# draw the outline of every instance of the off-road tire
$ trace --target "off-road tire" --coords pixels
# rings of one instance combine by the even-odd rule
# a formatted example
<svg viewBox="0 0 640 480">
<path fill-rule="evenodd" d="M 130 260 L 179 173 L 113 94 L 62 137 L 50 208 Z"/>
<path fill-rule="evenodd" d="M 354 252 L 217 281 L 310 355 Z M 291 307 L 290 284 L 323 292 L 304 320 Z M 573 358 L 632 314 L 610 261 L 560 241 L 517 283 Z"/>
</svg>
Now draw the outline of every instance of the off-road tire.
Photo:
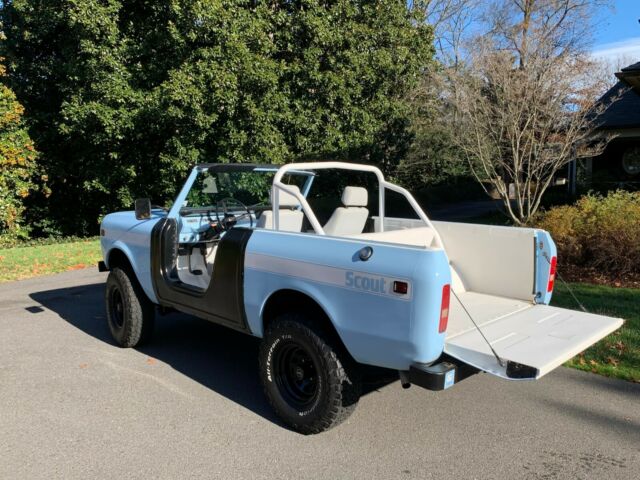
<svg viewBox="0 0 640 480">
<path fill-rule="evenodd" d="M 340 424 L 354 411 L 361 393 L 361 380 L 358 366 L 335 336 L 319 327 L 317 322 L 300 314 L 285 314 L 270 322 L 260 347 L 259 358 L 259 370 L 266 396 L 277 415 L 291 428 L 303 434 L 312 434 L 319 433 Z M 280 358 L 293 348 L 306 353 L 313 364 L 316 375 L 314 396 L 304 406 L 293 400 L 288 393 L 289 389 L 283 386 L 283 361 L 287 365 L 293 364 Z"/>
<path fill-rule="evenodd" d="M 142 289 L 134 273 L 129 270 L 116 267 L 110 271 L 106 284 L 105 298 L 107 322 L 114 340 L 122 347 L 134 347 L 149 340 L 153 330 L 155 313 L 155 308 Z"/>
</svg>

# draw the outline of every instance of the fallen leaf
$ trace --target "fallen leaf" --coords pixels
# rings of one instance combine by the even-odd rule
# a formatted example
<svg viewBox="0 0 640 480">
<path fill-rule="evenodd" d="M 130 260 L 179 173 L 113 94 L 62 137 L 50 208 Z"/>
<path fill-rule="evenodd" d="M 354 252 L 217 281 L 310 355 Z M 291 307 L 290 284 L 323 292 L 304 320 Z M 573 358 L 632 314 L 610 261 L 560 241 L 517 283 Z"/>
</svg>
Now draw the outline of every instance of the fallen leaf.
<svg viewBox="0 0 640 480">
<path fill-rule="evenodd" d="M 87 363 L 83 363 L 78 366 L 82 369 L 84 369 L 88 367 L 88 364 Z"/>
<path fill-rule="evenodd" d="M 151 357 L 149 357 L 146 362 L 149 365 L 153 365 L 157 363 L 157 360 Z"/>
<path fill-rule="evenodd" d="M 615 367 L 620 363 L 620 361 L 610 356 L 606 358 L 607 362 Z"/>
<path fill-rule="evenodd" d="M 612 349 L 613 348 L 622 354 L 627 348 L 623 341 L 617 341 L 612 345 Z"/>
<path fill-rule="evenodd" d="M 594 360 L 590 360 L 589 363 L 590 365 L 594 366 L 598 365 L 598 362 Z"/>
<path fill-rule="evenodd" d="M 84 263 L 81 263 L 73 265 L 67 267 L 67 270 L 78 270 L 87 268 L 85 264 Z"/>
</svg>

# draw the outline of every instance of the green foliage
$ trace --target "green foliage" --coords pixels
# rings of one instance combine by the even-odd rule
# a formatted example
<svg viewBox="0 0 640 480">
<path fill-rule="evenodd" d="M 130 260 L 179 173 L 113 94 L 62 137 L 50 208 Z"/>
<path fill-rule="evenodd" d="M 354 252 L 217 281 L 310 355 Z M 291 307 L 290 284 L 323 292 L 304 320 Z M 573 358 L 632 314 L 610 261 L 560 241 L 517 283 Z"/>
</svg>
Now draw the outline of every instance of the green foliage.
<svg viewBox="0 0 640 480">
<path fill-rule="evenodd" d="M 430 124 L 420 127 L 416 132 L 415 139 L 409 151 L 406 159 L 400 162 L 397 173 L 398 180 L 407 188 L 415 190 L 425 187 L 447 184 L 450 189 L 453 184 L 463 181 L 466 189 L 471 180 L 475 182 L 463 151 L 459 149 L 453 137 L 453 129 L 443 122 L 438 124 Z"/>
<path fill-rule="evenodd" d="M 92 240 L 99 241 L 99 237 L 88 237 L 70 236 L 62 237 L 58 236 L 40 237 L 35 237 L 26 239 L 10 238 L 6 237 L 0 237 L 0 249 L 25 248 L 34 246 L 55 245 L 70 243 L 84 242 Z"/>
<path fill-rule="evenodd" d="M 191 166 L 198 162 L 232 162 L 281 163 L 315 155 L 321 158 L 337 157 L 377 163 L 389 173 L 405 154 L 411 141 L 406 93 L 414 86 L 424 68 L 433 61 L 431 29 L 408 12 L 404 1 L 301 0 L 287 1 L 159 0 L 151 3 L 128 0 L 5 0 L 2 13 L 12 85 L 29 113 L 33 136 L 46 161 L 53 191 L 45 218 L 56 218 L 64 233 L 96 232 L 99 215 L 131 206 L 135 197 L 150 196 L 156 204 L 169 200 Z"/>
<path fill-rule="evenodd" d="M 560 262 L 581 267 L 592 267 L 604 274 L 623 275 L 628 274 L 637 275 L 640 271 L 640 192 L 630 192 L 619 190 L 605 196 L 593 194 L 582 197 L 575 205 L 554 207 L 540 216 L 537 222 L 538 226 L 549 231 L 557 245 Z"/>
<path fill-rule="evenodd" d="M 35 179 L 38 168 L 36 161 L 36 152 L 23 121 L 24 108 L 16 99 L 15 94 L 5 84 L 0 84 L 0 242 L 27 237 L 29 230 L 23 221 L 24 201 L 36 187 Z M 0 78 L 4 79 L 4 66 L 0 64 Z"/>
<path fill-rule="evenodd" d="M 410 92 L 410 104 L 412 108 L 411 125 L 413 141 L 407 154 L 399 164 L 394 177 L 407 188 L 414 191 L 422 190 L 434 192 L 434 187 L 440 186 L 450 190 L 455 200 L 459 192 L 463 199 L 469 184 L 476 182 L 468 162 L 468 158 L 456 137 L 459 120 L 456 116 L 448 92 L 450 88 L 443 67 L 437 64 L 427 70 L 416 87 Z"/>
</svg>

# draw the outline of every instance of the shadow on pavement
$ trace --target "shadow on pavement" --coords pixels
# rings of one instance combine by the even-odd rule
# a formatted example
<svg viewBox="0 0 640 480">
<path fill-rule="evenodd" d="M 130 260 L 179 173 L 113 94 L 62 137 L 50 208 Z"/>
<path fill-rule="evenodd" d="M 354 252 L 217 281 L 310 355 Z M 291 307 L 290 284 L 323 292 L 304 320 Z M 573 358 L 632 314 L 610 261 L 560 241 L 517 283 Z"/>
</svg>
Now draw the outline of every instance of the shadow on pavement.
<svg viewBox="0 0 640 480">
<path fill-rule="evenodd" d="M 283 425 L 273 413 L 263 393 L 258 374 L 258 355 L 259 339 L 182 313 L 174 313 L 166 315 L 157 315 L 154 334 L 149 343 L 136 349 L 161 361 L 203 385 L 269 420 L 279 425 Z M 104 283 L 30 293 L 31 298 L 82 331 L 110 345 L 116 346 L 107 327 L 104 311 Z M 370 393 L 397 380 L 397 373 L 387 370 L 368 368 L 365 374 L 364 394 Z"/>
<path fill-rule="evenodd" d="M 634 410 L 634 403 L 630 401 L 629 410 L 629 416 L 625 418 L 621 418 L 617 416 L 585 407 L 580 405 L 575 402 L 549 398 L 538 402 L 545 408 L 551 408 L 556 410 L 564 415 L 570 415 L 585 424 L 590 424 L 607 431 L 614 432 L 632 445 L 638 445 L 640 442 L 640 424 L 636 418 L 632 418 Z"/>
<path fill-rule="evenodd" d="M 622 396 L 628 397 L 632 400 L 640 399 L 640 384 L 622 380 L 610 378 L 595 374 L 584 374 L 584 372 L 579 372 L 582 374 L 576 375 L 572 375 L 569 381 L 586 385 L 593 389 L 596 389 L 609 394 L 615 393 Z"/>
</svg>

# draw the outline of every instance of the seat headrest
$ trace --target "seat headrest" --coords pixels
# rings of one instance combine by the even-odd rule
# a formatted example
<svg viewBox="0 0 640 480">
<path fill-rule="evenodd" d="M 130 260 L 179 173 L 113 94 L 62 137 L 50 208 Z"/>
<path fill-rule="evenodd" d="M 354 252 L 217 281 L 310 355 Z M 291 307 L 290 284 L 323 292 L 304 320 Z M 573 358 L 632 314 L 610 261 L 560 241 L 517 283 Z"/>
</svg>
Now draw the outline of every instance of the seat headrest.
<svg viewBox="0 0 640 480">
<path fill-rule="evenodd" d="M 293 195 L 280 189 L 277 189 L 279 197 L 278 198 L 280 207 L 296 207 L 300 205 L 300 203 L 297 198 Z M 294 185 L 287 185 L 289 188 L 299 194 L 301 193 L 298 187 Z M 271 199 L 272 204 L 274 199 Z"/>
<path fill-rule="evenodd" d="M 347 186 L 344 190 L 342 196 L 342 202 L 345 207 L 363 207 L 367 206 L 368 202 L 368 193 L 366 189 L 362 187 Z"/>
</svg>

